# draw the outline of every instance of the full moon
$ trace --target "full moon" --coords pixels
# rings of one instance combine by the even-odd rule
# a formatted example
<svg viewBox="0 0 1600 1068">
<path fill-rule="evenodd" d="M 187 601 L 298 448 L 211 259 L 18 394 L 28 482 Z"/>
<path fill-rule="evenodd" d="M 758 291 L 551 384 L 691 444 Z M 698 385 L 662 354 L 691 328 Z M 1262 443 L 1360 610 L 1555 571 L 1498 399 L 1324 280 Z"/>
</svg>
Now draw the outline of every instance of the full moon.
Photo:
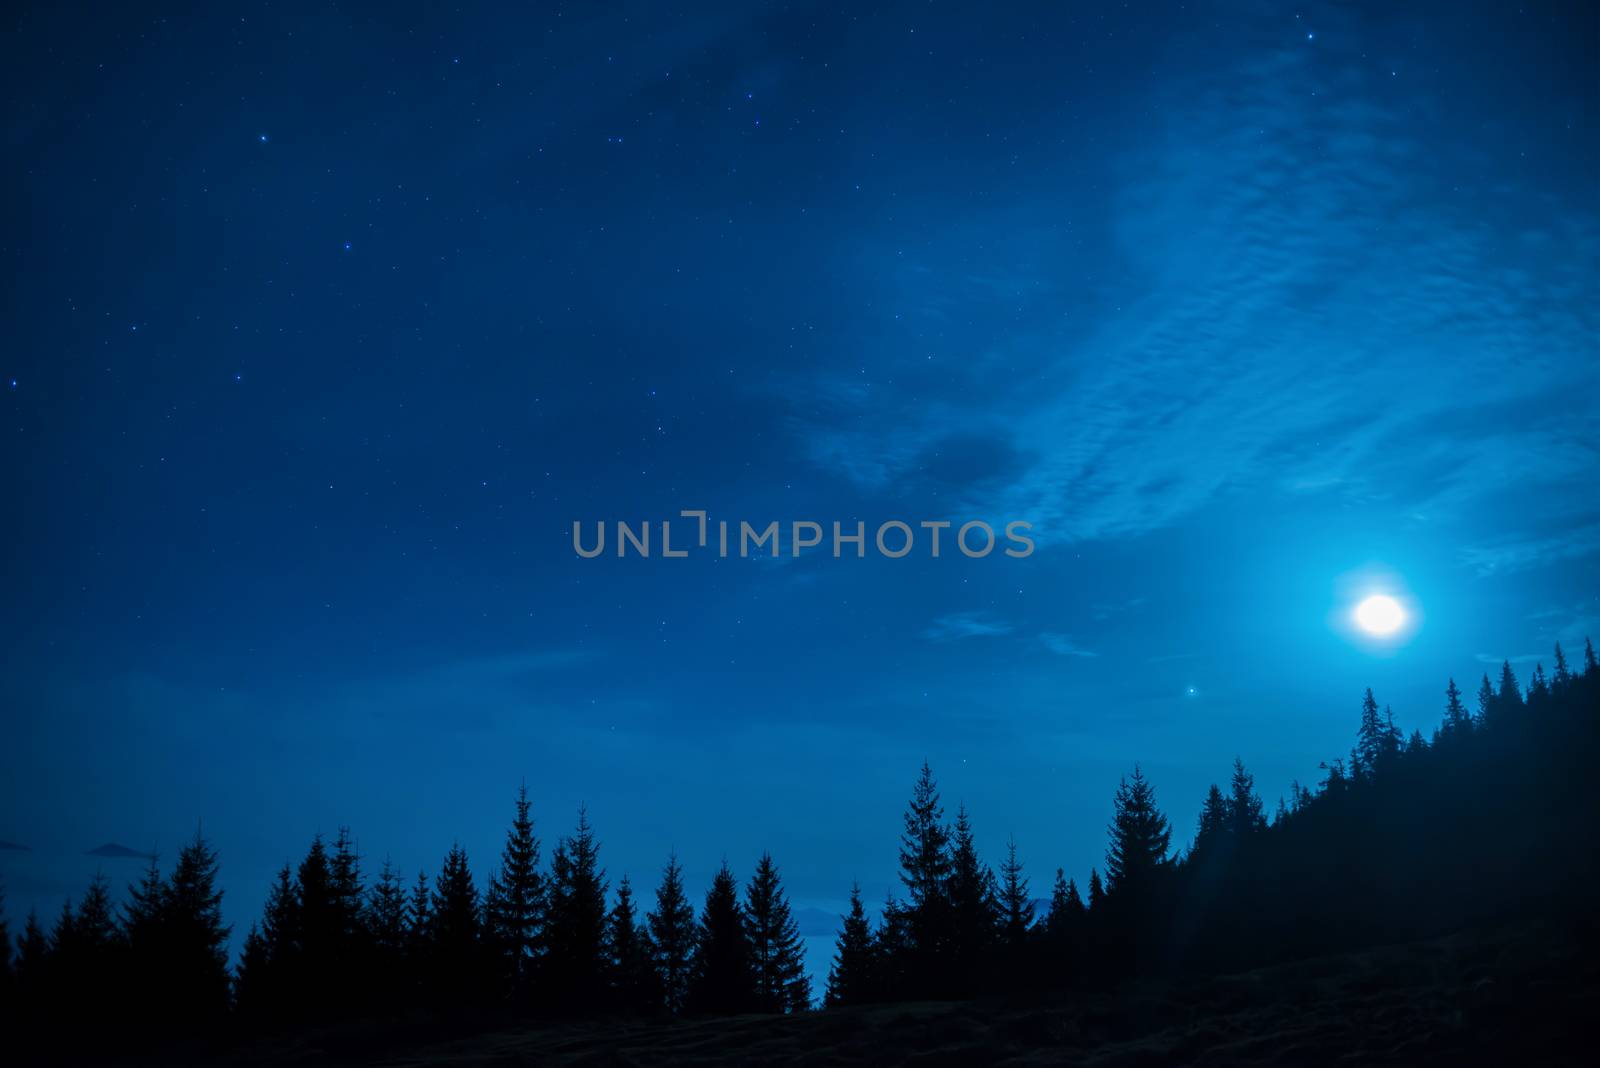
<svg viewBox="0 0 1600 1068">
<path fill-rule="evenodd" d="M 1398 601 L 1388 595 L 1372 595 L 1361 601 L 1354 612 L 1356 620 L 1363 630 L 1373 635 L 1382 637 L 1394 633 L 1404 621 L 1404 611 Z"/>
</svg>

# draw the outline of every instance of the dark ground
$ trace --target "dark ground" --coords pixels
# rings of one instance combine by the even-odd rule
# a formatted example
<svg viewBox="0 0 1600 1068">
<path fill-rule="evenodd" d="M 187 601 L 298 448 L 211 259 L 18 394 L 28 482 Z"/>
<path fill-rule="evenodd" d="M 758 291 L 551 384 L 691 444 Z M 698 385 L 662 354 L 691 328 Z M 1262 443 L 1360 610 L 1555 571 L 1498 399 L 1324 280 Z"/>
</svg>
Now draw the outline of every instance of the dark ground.
<svg viewBox="0 0 1600 1068">
<path fill-rule="evenodd" d="M 1546 923 L 1476 932 L 1319 958 L 1237 974 L 1101 994 L 1039 994 L 1026 1002 L 916 1003 L 838 1010 L 785 1018 L 763 1017 L 496 1029 L 470 1037 L 444 1038 L 427 1023 L 375 1024 L 261 1043 L 223 1058 L 222 1063 L 239 1066 L 348 1063 L 397 1066 L 553 1064 L 919 1064 L 1249 1065 L 1370 1064 L 1509 1065 L 1594 1063 L 1592 1047 L 1600 1021 L 1600 968 L 1590 938 Z"/>
</svg>

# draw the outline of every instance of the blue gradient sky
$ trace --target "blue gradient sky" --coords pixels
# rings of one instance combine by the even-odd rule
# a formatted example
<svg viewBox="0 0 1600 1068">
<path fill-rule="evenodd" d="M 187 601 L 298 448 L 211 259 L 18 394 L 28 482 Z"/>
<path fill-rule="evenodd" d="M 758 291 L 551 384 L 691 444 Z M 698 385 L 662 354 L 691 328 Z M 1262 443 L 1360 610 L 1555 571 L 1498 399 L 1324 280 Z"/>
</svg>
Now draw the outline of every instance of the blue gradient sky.
<svg viewBox="0 0 1600 1068">
<path fill-rule="evenodd" d="M 485 876 L 524 778 L 547 846 L 587 802 L 609 871 L 647 889 L 674 846 L 698 889 L 725 856 L 742 876 L 770 848 L 800 904 L 835 911 L 856 877 L 875 901 L 893 884 L 898 811 L 924 758 L 992 853 L 1013 833 L 1042 895 L 1057 864 L 1081 880 L 1099 862 L 1116 779 L 1140 760 L 1185 836 L 1206 786 L 1242 755 L 1270 803 L 1349 746 L 1363 688 L 1371 684 L 1407 729 L 1437 720 L 1445 682 L 1599 635 L 1597 21 L 1594 5 L 1221 4 L 1017 10 L 916 4 L 881 9 L 630 6 L 516 14 L 234 11 L 21 12 L 4 27 L 5 142 L 4 567 L 0 837 L 31 849 L 0 855 L 13 918 L 79 890 L 99 862 L 82 851 L 107 840 L 167 851 L 201 819 L 222 853 L 231 921 L 254 919 L 272 869 L 346 823 L 370 858 L 431 870 L 458 837 Z M 686 507 L 737 520 L 1028 519 L 1039 550 L 1012 559 L 577 560 L 572 520 L 667 518 Z M 1414 600 L 1421 622 L 1405 642 L 1376 649 L 1338 624 L 1378 573 Z"/>
</svg>

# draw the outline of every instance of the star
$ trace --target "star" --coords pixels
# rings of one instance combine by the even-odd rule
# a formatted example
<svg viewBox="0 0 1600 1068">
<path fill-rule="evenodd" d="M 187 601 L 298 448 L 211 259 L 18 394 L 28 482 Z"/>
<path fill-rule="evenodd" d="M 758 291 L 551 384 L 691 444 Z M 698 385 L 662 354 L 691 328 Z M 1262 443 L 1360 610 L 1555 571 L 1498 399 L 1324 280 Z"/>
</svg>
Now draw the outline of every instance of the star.
<svg viewBox="0 0 1600 1068">
<path fill-rule="evenodd" d="M 268 135 L 264 133 L 258 135 L 258 141 L 263 144 L 268 143 L 269 139 Z"/>
</svg>

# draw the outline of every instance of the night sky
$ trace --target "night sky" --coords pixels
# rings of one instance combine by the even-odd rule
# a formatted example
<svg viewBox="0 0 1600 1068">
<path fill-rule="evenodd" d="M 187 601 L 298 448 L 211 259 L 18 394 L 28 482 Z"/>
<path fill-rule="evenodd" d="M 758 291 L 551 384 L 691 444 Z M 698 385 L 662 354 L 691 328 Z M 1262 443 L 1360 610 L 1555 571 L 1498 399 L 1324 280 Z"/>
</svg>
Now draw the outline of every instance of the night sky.
<svg viewBox="0 0 1600 1068">
<path fill-rule="evenodd" d="M 724 857 L 742 878 L 769 848 L 799 906 L 837 912 L 855 878 L 875 903 L 894 885 L 899 813 L 925 758 L 992 858 L 1012 833 L 1041 896 L 1058 864 L 1081 882 L 1100 863 L 1116 780 L 1139 761 L 1186 841 L 1205 787 L 1242 756 L 1269 803 L 1349 748 L 1366 685 L 1407 730 L 1436 723 L 1450 674 L 1467 690 L 1507 657 L 1521 674 L 1600 630 L 1598 13 L 1594 4 L 1260 4 L 779 6 L 544 8 L 509 15 L 415 7 L 11 9 L 4 27 L 3 635 L 0 651 L 0 835 L 9 914 L 52 913 L 101 866 L 120 887 L 139 865 L 83 855 L 107 840 L 171 856 L 200 820 L 221 853 L 228 919 L 244 930 L 278 866 L 348 824 L 369 861 L 432 871 L 455 838 L 486 877 L 525 778 L 547 851 L 587 802 L 608 871 L 651 893 L 673 847 L 697 897 Z M 751 559 L 576 557 L 572 522 L 667 520 L 696 507 L 733 522 L 1030 521 L 1032 556 Z M 1399 598 L 1408 623 L 1388 641 L 1357 637 L 1348 613 L 1370 591 Z"/>
</svg>

